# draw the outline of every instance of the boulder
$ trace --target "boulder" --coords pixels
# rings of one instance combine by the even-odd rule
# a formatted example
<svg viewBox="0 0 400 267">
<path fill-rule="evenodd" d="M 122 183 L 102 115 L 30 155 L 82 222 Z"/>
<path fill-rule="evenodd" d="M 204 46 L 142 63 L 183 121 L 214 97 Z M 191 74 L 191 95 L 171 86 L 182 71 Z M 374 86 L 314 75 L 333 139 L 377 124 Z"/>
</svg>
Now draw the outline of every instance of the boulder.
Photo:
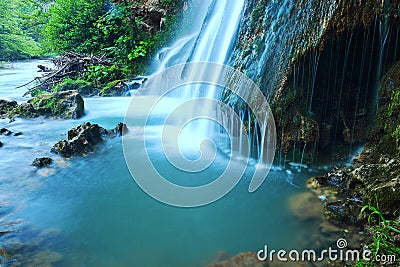
<svg viewBox="0 0 400 267">
<path fill-rule="evenodd" d="M 37 158 L 33 161 L 32 165 L 37 167 L 40 168 L 51 165 L 53 161 L 51 158 L 45 157 L 41 157 L 43 158 Z"/>
<path fill-rule="evenodd" d="M 89 121 L 83 124 L 73 128 L 67 132 L 67 140 L 62 140 L 54 145 L 51 151 L 65 156 L 69 156 L 86 153 L 94 150 L 94 146 L 99 143 L 103 141 L 103 136 L 107 136 L 107 130 L 101 127 L 97 124 L 91 124 Z"/>
<path fill-rule="evenodd" d="M 0 99 L 0 118 L 5 118 L 9 112 L 17 107 L 18 105 L 16 101 L 11 101 Z"/>
<path fill-rule="evenodd" d="M 114 129 L 108 130 L 102 127 L 97 124 L 92 124 L 89 122 L 85 123 L 75 127 L 68 131 L 66 140 L 61 140 L 55 144 L 51 150 L 54 153 L 60 154 L 63 156 L 68 157 L 76 155 L 81 155 L 88 152 L 94 151 L 96 145 L 104 141 L 105 138 L 112 138 L 123 135 L 128 132 L 127 126 L 123 123 L 119 123 Z"/>
<path fill-rule="evenodd" d="M 70 91 L 65 91 L 57 92 L 50 94 L 43 94 L 29 100 L 28 99 L 28 104 L 32 105 L 36 115 L 41 116 L 63 118 L 69 118 L 76 119 L 82 117 L 84 114 L 84 102 L 78 91 Z"/>
<path fill-rule="evenodd" d="M 23 103 L 19 105 L 14 101 L 0 100 L 0 117 L 3 118 L 17 116 L 25 118 L 34 118 L 40 116 L 44 116 L 49 118 L 76 119 L 82 117 L 84 114 L 84 101 L 80 94 L 76 91 L 66 91 L 42 94 L 28 100 L 27 103 Z"/>
</svg>

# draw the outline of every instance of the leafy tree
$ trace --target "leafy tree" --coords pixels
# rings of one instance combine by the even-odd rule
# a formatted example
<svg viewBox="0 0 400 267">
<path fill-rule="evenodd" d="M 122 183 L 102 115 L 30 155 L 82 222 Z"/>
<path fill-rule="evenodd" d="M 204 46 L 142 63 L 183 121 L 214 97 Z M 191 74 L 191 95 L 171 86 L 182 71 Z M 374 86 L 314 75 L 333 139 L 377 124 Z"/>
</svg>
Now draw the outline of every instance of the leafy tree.
<svg viewBox="0 0 400 267">
<path fill-rule="evenodd" d="M 73 51 L 85 53 L 90 53 L 94 51 L 97 51 L 103 47 L 102 41 L 105 39 L 100 29 L 96 26 L 96 21 L 107 12 L 108 1 L 104 0 L 93 0 L 89 1 L 85 0 L 56 0 L 49 10 L 47 15 L 49 20 L 43 30 L 43 34 L 46 46 L 58 53 L 69 51 Z"/>
<path fill-rule="evenodd" d="M 32 27 L 26 24 L 26 19 L 29 14 L 35 10 L 38 10 L 36 5 L 40 2 L 16 0 L 11 1 L 9 0 L 0 0 L 0 60 L 10 60 L 26 58 L 37 56 L 41 53 L 40 47 L 33 37 Z"/>
</svg>

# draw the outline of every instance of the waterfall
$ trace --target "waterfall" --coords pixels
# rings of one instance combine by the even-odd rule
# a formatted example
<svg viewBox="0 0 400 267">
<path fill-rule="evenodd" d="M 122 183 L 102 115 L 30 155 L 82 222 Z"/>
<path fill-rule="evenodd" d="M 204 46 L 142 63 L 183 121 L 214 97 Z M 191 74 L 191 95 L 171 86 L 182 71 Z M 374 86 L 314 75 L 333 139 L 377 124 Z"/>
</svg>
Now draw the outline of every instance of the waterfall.
<svg viewBox="0 0 400 267">
<path fill-rule="evenodd" d="M 244 0 L 208 0 L 197 6 L 192 7 L 192 11 L 191 25 L 184 35 L 174 42 L 171 46 L 161 49 L 156 56 L 154 64 L 155 73 L 163 71 L 169 67 L 184 63 L 193 62 L 213 62 L 221 64 L 226 64 L 236 40 L 237 33 L 244 6 Z M 220 92 L 216 86 L 205 84 L 199 84 L 187 86 L 174 96 L 177 100 L 177 105 L 192 99 L 204 98 L 220 100 Z M 195 132 L 198 139 L 208 138 L 211 132 L 216 132 L 210 121 L 202 120 L 197 121 L 193 121 L 186 131 L 191 132 Z M 182 121 L 186 121 L 200 113 L 209 115 L 213 112 L 212 107 L 206 104 L 201 107 L 195 105 L 191 108 L 187 109 L 180 119 Z M 210 75 L 210 73 L 201 69 L 191 68 L 189 71 L 182 74 L 190 77 L 192 74 Z M 192 142 L 193 134 L 189 136 L 189 146 L 193 146 Z M 212 74 L 216 81 L 220 74 L 216 72 Z"/>
<path fill-rule="evenodd" d="M 224 64 L 227 60 L 229 54 L 234 43 L 244 4 L 244 0 L 213 0 L 211 1 L 204 1 L 203 5 L 209 7 L 205 10 L 198 7 L 192 11 L 194 13 L 193 24 L 189 29 L 189 33 L 175 41 L 171 46 L 163 49 L 156 55 L 157 72 L 166 68 L 177 64 L 189 62 L 206 61 Z"/>
</svg>

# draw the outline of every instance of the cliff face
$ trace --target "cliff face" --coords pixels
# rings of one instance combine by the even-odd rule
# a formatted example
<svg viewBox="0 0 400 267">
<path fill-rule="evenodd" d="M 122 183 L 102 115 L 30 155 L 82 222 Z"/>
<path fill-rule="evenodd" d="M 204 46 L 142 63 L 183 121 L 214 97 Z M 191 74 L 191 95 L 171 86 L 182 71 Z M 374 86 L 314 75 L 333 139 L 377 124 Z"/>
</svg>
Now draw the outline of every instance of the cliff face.
<svg viewBox="0 0 400 267">
<path fill-rule="evenodd" d="M 281 152 L 287 153 L 293 149 L 305 150 L 306 154 L 312 155 L 319 150 L 330 149 L 338 144 L 351 146 L 364 142 L 368 125 L 376 112 L 378 83 L 383 73 L 396 61 L 400 59 L 399 38 L 400 13 L 398 8 L 400 1 L 354 0 L 350 1 L 338 0 L 319 1 L 315 0 L 284 1 L 266 0 L 247 0 L 237 43 L 231 58 L 231 64 L 245 73 L 258 84 L 269 100 L 276 120 Z"/>
</svg>

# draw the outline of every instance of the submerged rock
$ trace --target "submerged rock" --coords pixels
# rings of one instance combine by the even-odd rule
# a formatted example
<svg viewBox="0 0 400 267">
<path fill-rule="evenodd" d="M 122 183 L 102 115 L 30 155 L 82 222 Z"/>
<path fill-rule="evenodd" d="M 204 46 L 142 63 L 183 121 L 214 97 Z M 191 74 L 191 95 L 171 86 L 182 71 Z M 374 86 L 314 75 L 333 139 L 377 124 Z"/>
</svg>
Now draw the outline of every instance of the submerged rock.
<svg viewBox="0 0 400 267">
<path fill-rule="evenodd" d="M 53 161 L 51 158 L 45 157 L 41 157 L 43 158 L 37 158 L 33 161 L 32 165 L 37 167 L 40 168 L 51 165 Z"/>
<path fill-rule="evenodd" d="M 12 135 L 14 136 L 18 136 L 22 135 L 22 132 L 13 132 L 5 128 L 1 128 L 3 129 L 0 129 L 0 135 L 4 135 L 8 136 Z"/>
<path fill-rule="evenodd" d="M 315 195 L 310 192 L 306 192 L 304 193 L 300 193 L 293 196 L 289 199 L 289 208 L 293 214 L 297 217 L 302 220 L 319 219 L 323 219 L 323 205 L 319 199 Z"/>
<path fill-rule="evenodd" d="M 267 266 L 267 263 L 261 261 L 257 258 L 257 254 L 253 252 L 244 252 L 232 257 L 228 260 L 213 264 L 212 264 L 207 267 L 263 267 Z"/>
<path fill-rule="evenodd" d="M 68 157 L 75 155 L 78 155 L 93 151 L 96 145 L 104 141 L 104 138 L 110 138 L 122 135 L 127 132 L 127 128 L 125 124 L 119 123 L 116 128 L 111 130 L 107 130 L 97 124 L 91 124 L 89 121 L 83 124 L 73 128 L 67 132 L 67 140 L 61 140 L 54 145 L 51 151 L 58 154 Z"/>
<path fill-rule="evenodd" d="M 116 127 L 117 128 L 112 129 L 111 132 L 111 133 L 116 135 L 117 136 L 121 136 L 125 135 L 129 131 L 126 125 L 127 124 L 122 123 L 118 123 Z"/>
</svg>

